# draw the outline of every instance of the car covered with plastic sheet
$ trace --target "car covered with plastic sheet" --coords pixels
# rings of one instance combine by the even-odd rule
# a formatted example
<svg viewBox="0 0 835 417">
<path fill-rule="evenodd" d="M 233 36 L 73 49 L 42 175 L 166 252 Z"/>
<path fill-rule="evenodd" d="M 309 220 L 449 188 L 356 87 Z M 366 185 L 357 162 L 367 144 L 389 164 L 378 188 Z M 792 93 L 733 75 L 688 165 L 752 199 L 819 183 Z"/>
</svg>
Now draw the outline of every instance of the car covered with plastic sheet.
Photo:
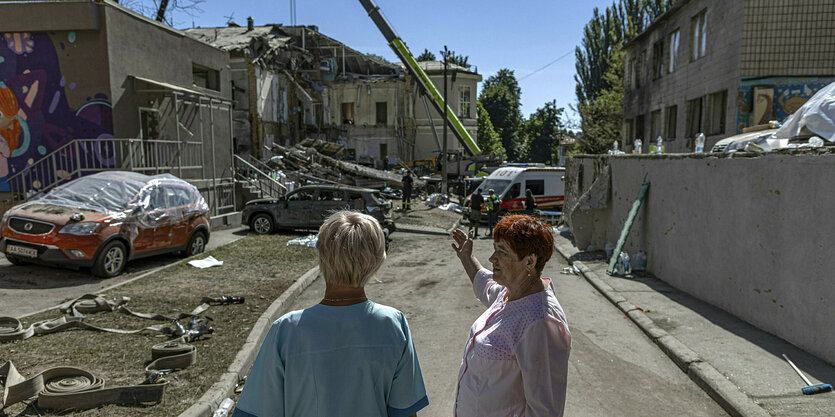
<svg viewBox="0 0 835 417">
<path fill-rule="evenodd" d="M 149 176 L 133 172 L 107 171 L 79 178 L 57 187 L 46 194 L 11 208 L 4 214 L 0 223 L 0 248 L 11 263 L 19 265 L 27 262 L 91 268 L 94 276 L 111 277 L 121 274 L 129 260 L 175 251 L 189 256 L 202 252 L 210 236 L 209 207 L 195 186 L 170 174 Z"/>
</svg>

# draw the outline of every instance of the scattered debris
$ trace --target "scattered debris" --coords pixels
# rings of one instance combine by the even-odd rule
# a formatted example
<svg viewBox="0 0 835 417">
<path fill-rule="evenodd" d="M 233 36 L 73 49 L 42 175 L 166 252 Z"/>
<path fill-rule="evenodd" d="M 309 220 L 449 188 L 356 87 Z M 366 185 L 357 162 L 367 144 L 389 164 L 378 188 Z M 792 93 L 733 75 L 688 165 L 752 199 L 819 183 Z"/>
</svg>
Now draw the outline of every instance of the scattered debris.
<svg viewBox="0 0 835 417">
<path fill-rule="evenodd" d="M 464 209 L 462 206 L 454 203 L 448 203 L 438 206 L 438 208 L 442 210 L 450 211 L 461 214 L 463 213 Z"/>
<path fill-rule="evenodd" d="M 207 258 L 200 260 L 192 260 L 187 263 L 192 266 L 197 268 L 204 269 L 216 266 L 222 266 L 223 262 L 216 259 L 212 256 L 208 256 Z"/>
<path fill-rule="evenodd" d="M 449 199 L 447 195 L 440 194 L 432 194 L 427 198 L 426 203 L 429 207 L 438 207 L 444 204 L 448 203 Z"/>
<path fill-rule="evenodd" d="M 575 265 L 571 265 L 567 267 L 564 267 L 562 272 L 560 273 L 563 274 L 577 275 L 581 274 L 579 268 Z"/>
<path fill-rule="evenodd" d="M 302 237 L 293 239 L 287 242 L 286 246 L 298 245 L 302 246 L 315 247 L 318 239 L 318 234 L 311 234 L 306 237 Z"/>
</svg>

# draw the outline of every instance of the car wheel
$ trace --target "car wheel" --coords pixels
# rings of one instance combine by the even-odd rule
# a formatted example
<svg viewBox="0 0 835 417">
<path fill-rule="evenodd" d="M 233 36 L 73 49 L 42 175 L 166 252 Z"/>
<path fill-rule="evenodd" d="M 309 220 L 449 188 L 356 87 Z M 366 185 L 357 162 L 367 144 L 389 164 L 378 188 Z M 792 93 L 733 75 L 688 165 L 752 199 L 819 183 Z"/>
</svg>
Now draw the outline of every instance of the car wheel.
<svg viewBox="0 0 835 417">
<path fill-rule="evenodd" d="M 263 213 L 255 216 L 251 221 L 250 227 L 252 231 L 259 235 L 268 234 L 273 231 L 274 226 L 272 218 L 268 215 Z"/>
<path fill-rule="evenodd" d="M 104 278 L 111 278 L 120 275 L 124 270 L 127 263 L 127 253 L 125 245 L 120 241 L 116 240 L 110 242 L 102 248 L 93 265 L 93 275 Z"/>
<path fill-rule="evenodd" d="M 202 231 L 197 231 L 192 234 L 188 241 L 186 248 L 183 253 L 186 257 L 196 255 L 204 252 L 208 240 L 205 232 L 201 230 Z"/>
<path fill-rule="evenodd" d="M 6 258 L 11 264 L 19 266 L 21 265 L 25 265 L 26 263 L 24 260 L 16 256 L 11 255 L 7 254 Z"/>
</svg>

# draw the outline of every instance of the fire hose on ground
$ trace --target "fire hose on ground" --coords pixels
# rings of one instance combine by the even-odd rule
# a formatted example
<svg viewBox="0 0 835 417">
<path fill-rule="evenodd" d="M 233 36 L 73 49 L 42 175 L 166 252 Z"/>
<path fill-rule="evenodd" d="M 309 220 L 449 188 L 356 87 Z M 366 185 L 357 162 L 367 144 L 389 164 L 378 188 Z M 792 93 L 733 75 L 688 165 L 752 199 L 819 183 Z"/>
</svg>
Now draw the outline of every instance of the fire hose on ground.
<svg viewBox="0 0 835 417">
<path fill-rule="evenodd" d="M 97 295 L 87 294 L 58 307 L 63 313 L 73 313 L 72 317 L 63 317 L 37 322 L 24 329 L 19 320 L 11 317 L 0 317 L 0 342 L 18 341 L 71 329 L 79 329 L 124 334 L 135 334 L 145 332 L 154 332 L 177 336 L 173 340 L 153 345 L 151 349 L 151 363 L 145 367 L 146 379 L 140 385 L 105 387 L 105 381 L 86 370 L 74 367 L 56 367 L 47 369 L 27 379 L 20 375 L 12 362 L 8 361 L 0 367 L 0 386 L 2 390 L 0 398 L 0 410 L 36 396 L 38 408 L 60 410 L 93 408 L 107 404 L 126 404 L 155 403 L 161 401 L 167 384 L 164 375 L 179 369 L 186 368 L 196 362 L 196 348 L 189 343 L 204 334 L 209 334 L 214 331 L 208 324 L 211 319 L 201 319 L 197 317 L 208 309 L 210 305 L 243 303 L 244 299 L 240 297 L 203 297 L 200 305 L 189 313 L 169 315 L 130 312 L 124 304 L 130 299 L 111 301 Z M 100 311 L 117 311 L 146 319 L 172 321 L 173 326 L 157 325 L 135 330 L 127 330 L 104 328 L 84 322 L 84 313 L 95 313 Z M 183 326 L 178 320 L 190 318 L 187 326 Z"/>
</svg>

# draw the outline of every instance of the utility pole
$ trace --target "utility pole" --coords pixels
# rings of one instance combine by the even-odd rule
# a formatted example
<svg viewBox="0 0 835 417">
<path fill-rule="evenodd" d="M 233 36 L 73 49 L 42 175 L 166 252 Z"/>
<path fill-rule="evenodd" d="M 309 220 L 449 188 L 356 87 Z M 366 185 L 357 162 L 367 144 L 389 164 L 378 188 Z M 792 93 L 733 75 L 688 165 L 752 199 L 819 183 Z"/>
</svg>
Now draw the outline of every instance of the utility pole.
<svg viewBox="0 0 835 417">
<path fill-rule="evenodd" d="M 444 67 L 443 76 L 444 80 L 443 87 L 444 114 L 443 125 L 443 146 L 441 154 L 442 168 L 442 187 L 441 185 L 442 194 L 448 195 L 448 181 L 447 177 L 448 167 L 447 144 L 447 130 L 448 112 L 447 83 L 448 61 L 448 50 L 446 44 L 444 47 Z"/>
</svg>

